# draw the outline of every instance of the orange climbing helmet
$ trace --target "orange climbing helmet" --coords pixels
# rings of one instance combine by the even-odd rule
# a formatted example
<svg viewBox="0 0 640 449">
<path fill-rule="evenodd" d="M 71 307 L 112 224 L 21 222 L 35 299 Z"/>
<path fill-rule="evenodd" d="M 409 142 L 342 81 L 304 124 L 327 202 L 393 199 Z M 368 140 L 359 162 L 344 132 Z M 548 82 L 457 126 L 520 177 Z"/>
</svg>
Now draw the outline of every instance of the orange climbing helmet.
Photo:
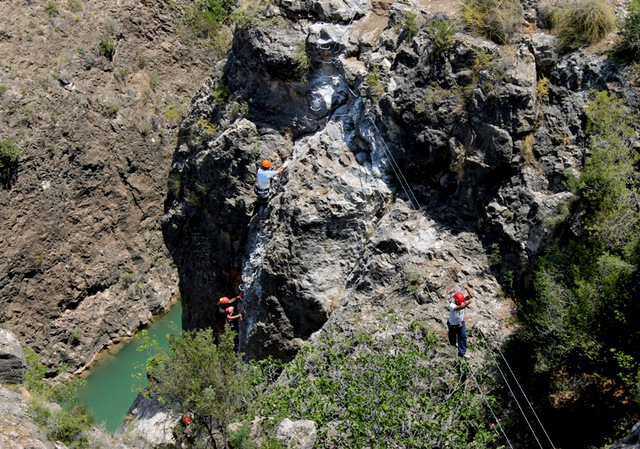
<svg viewBox="0 0 640 449">
<path fill-rule="evenodd" d="M 262 168 L 267 169 L 269 169 L 271 166 L 271 161 L 267 159 L 266 159 L 262 161 Z"/>
<path fill-rule="evenodd" d="M 465 297 L 463 293 L 461 292 L 456 292 L 454 295 L 454 300 L 457 305 L 461 305 L 465 300 Z"/>
</svg>

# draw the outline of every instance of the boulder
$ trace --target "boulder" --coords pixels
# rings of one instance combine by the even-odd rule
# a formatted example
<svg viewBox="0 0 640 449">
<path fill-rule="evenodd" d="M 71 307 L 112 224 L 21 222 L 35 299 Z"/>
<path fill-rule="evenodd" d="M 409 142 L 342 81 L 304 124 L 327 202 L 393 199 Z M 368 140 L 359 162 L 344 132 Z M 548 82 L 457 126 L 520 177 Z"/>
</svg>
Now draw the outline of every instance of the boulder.
<svg viewBox="0 0 640 449">
<path fill-rule="evenodd" d="M 282 421 L 276 430 L 276 437 L 285 444 L 288 449 L 313 449 L 317 436 L 317 429 L 314 421 L 310 420 L 301 420 L 293 421 L 287 418 Z"/>
<path fill-rule="evenodd" d="M 640 421 L 633 426 L 631 433 L 627 437 L 611 446 L 610 449 L 640 449 Z"/>
<path fill-rule="evenodd" d="M 23 382 L 26 369 L 26 364 L 23 350 L 16 336 L 11 332 L 5 329 L 0 329 L 0 383 L 7 383 L 18 384 Z"/>
</svg>

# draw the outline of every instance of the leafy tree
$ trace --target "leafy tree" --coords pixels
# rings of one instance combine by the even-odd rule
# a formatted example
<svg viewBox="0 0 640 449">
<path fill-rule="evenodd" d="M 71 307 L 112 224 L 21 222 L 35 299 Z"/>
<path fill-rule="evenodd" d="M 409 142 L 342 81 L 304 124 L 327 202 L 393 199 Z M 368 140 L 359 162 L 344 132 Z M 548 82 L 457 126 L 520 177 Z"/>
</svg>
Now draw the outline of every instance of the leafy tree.
<svg viewBox="0 0 640 449">
<path fill-rule="evenodd" d="M 256 375 L 255 366 L 243 362 L 240 355 L 236 354 L 234 346 L 235 332 L 228 330 L 221 334 L 218 341 L 211 330 L 198 330 L 169 336 L 169 349 L 160 352 L 151 359 L 147 365 L 149 381 L 148 393 L 156 396 L 170 410 L 180 415 L 188 412 L 193 418 L 194 434 L 207 440 L 209 445 L 216 447 L 216 436 L 220 435 L 225 447 L 228 446 L 227 426 L 246 409 L 248 401 L 254 396 L 252 385 Z"/>
<path fill-rule="evenodd" d="M 527 368 L 533 376 L 532 384 L 546 396 L 572 398 L 565 401 L 565 408 L 581 403 L 582 414 L 597 403 L 597 416 L 584 416 L 581 425 L 591 419 L 597 421 L 608 403 L 626 428 L 625 420 L 633 421 L 640 417 L 640 344 L 640 331 L 636 324 L 640 306 L 637 301 L 640 279 L 640 189 L 638 169 L 638 154 L 633 144 L 635 133 L 632 126 L 636 119 L 619 97 L 605 92 L 596 92 L 586 110 L 590 143 L 583 172 L 573 185 L 576 199 L 570 221 L 572 230 L 565 237 L 550 243 L 546 255 L 539 260 L 534 282 L 536 296 L 521 302 L 519 311 L 522 326 L 513 341 L 513 347 L 522 361 L 527 353 L 531 365 Z M 611 427 L 599 425 L 599 431 L 616 431 Z M 611 421 L 617 420 L 612 412 Z"/>
</svg>

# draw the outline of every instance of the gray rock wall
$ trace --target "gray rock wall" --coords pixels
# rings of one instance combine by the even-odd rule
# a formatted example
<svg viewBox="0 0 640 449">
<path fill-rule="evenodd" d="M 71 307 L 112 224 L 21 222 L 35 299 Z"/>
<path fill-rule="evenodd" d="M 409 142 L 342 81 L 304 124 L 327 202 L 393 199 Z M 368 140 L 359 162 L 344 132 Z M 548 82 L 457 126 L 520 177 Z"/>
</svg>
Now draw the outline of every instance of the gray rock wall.
<svg viewBox="0 0 640 449">
<path fill-rule="evenodd" d="M 562 186 L 566 171 L 580 170 L 585 150 L 583 109 L 591 88 L 623 86 L 624 75 L 611 61 L 579 52 L 564 57 L 555 54 L 553 37 L 541 33 L 517 37 L 508 49 L 458 32 L 453 47 L 442 51 L 424 27 L 411 37 L 391 26 L 378 30 L 379 40 L 372 40 L 371 16 L 387 13 L 390 23 L 401 23 L 405 13 L 418 5 L 362 6 L 346 10 L 341 2 L 280 2 L 262 23 L 236 33 L 231 54 L 193 101 L 193 108 L 183 128 L 170 176 L 180 180 L 179 187 L 168 195 L 163 223 L 164 238 L 179 268 L 187 327 L 217 326 L 224 321 L 215 304 L 218 297 L 242 292 L 244 319 L 238 323 L 240 349 L 252 357 L 277 356 L 286 360 L 294 356 L 300 344 L 328 324 L 344 329 L 368 323 L 375 328 L 375 313 L 390 307 L 432 322 L 440 332 L 446 319 L 442 307 L 463 283 L 471 283 L 484 299 L 473 320 L 497 336 L 508 331 L 500 321 L 511 306 L 498 300 L 498 281 L 514 275 L 514 288 L 526 289 L 530 264 L 556 222 L 562 221 L 561 207 L 572 199 Z M 276 182 L 267 219 L 257 218 L 252 191 L 256 166 L 263 157 L 288 168 Z M 299 72 L 299 51 L 302 42 L 311 66 L 306 75 Z M 226 102 L 215 101 L 215 88 L 226 83 L 231 93 Z M 439 15 L 426 9 L 417 16 L 420 25 Z M 204 120 L 216 128 L 209 134 L 197 125 Z M 538 88 L 543 77 L 548 80 L 548 93 Z"/>
</svg>

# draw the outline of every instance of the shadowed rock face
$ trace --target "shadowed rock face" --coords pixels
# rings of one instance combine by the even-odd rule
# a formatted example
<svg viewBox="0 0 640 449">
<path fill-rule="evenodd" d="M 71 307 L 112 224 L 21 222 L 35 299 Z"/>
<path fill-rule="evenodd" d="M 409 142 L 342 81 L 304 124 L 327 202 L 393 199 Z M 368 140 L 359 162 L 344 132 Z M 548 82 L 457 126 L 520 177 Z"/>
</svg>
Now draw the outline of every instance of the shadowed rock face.
<svg viewBox="0 0 640 449">
<path fill-rule="evenodd" d="M 167 198 L 162 226 L 167 245 L 179 269 L 187 328 L 217 326 L 225 320 L 215 305 L 219 296 L 243 293 L 243 320 L 237 322 L 240 349 L 253 358 L 274 355 L 288 361 L 304 341 L 331 325 L 347 334 L 363 327 L 375 331 L 378 315 L 389 310 L 434 323 L 433 329 L 441 333 L 447 317 L 443 308 L 452 294 L 466 282 L 481 295 L 483 303 L 468 319 L 496 338 L 508 331 L 499 320 L 509 315 L 509 304 L 497 299 L 498 281 L 508 272 L 515 273 L 516 288 L 527 288 L 529 262 L 551 229 L 546 219 L 572 198 L 561 186 L 565 171 L 580 169 L 584 152 L 583 112 L 588 88 L 616 82 L 622 75 L 606 61 L 580 54 L 561 59 L 543 34 L 521 37 L 508 49 L 458 33 L 452 48 L 442 51 L 424 29 L 413 36 L 396 32 L 408 7 L 394 4 L 387 9 L 390 24 L 373 43 L 370 28 L 358 25 L 371 10 L 329 14 L 340 9 L 337 2 L 282 2 L 270 10 L 270 18 L 250 29 L 237 32 L 228 58 L 194 99 L 192 111 L 184 123 L 170 175 L 174 186 Z M 277 167 L 285 163 L 287 171 L 275 180 L 268 213 L 261 218 L 254 207 L 253 188 L 257 164 L 266 157 Z M 543 74 L 549 81 L 553 95 L 540 95 L 536 85 Z M 300 43 L 311 66 L 306 74 L 300 73 Z M 215 94 L 225 84 L 231 95 L 222 102 Z M 421 23 L 434 16 L 427 11 L 417 17 Z M 490 247 L 499 252 L 488 257 Z"/>
</svg>

